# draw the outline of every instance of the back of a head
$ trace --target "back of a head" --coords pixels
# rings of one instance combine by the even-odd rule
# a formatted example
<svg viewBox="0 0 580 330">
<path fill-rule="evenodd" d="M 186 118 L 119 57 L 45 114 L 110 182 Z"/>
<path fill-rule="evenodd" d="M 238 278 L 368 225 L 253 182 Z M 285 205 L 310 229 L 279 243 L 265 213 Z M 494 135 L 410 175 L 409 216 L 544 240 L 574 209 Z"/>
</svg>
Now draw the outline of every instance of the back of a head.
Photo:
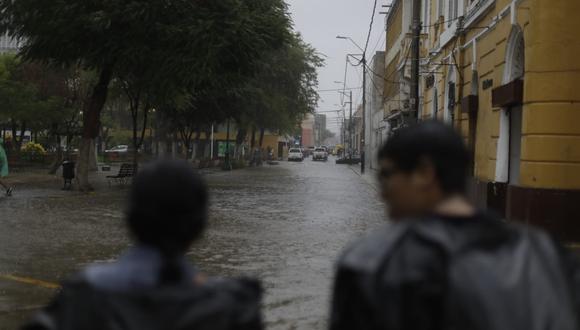
<svg viewBox="0 0 580 330">
<path fill-rule="evenodd" d="M 400 171 L 410 172 L 416 169 L 421 163 L 424 158 L 432 162 L 442 189 L 446 193 L 464 193 L 466 188 L 466 179 L 469 162 L 469 154 L 461 136 L 451 127 L 438 121 L 425 121 L 399 130 L 389 139 L 379 152 L 379 160 L 390 159 Z"/>
<path fill-rule="evenodd" d="M 202 233 L 207 221 L 208 205 L 208 189 L 206 183 L 185 161 L 157 161 L 143 168 L 134 179 L 129 198 L 129 206 L 127 216 L 128 225 L 132 233 L 138 241 L 156 248 L 169 255 L 175 255 L 183 253 L 197 236 Z"/>
</svg>

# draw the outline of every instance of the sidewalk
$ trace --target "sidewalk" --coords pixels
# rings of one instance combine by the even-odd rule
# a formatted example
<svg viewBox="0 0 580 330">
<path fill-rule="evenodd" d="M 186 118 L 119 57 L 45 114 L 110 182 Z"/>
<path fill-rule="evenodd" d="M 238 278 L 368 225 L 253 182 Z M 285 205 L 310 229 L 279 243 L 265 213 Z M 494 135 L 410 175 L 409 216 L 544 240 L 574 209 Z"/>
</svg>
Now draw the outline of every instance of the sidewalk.
<svg viewBox="0 0 580 330">
<path fill-rule="evenodd" d="M 379 192 L 380 190 L 379 182 L 377 181 L 378 171 L 374 169 L 366 168 L 365 173 L 361 175 L 361 168 L 360 164 L 356 165 L 350 165 L 349 167 L 352 171 L 358 175 L 370 186 L 376 191 Z"/>
<path fill-rule="evenodd" d="M 59 168 L 56 174 L 48 174 L 48 168 L 27 168 L 23 169 L 19 168 L 11 172 L 8 177 L 2 179 L 2 181 L 9 185 L 14 187 L 17 193 L 22 190 L 37 189 L 46 189 L 60 191 L 63 185 L 62 168 Z M 117 174 L 121 164 L 112 164 L 109 171 L 102 171 L 102 164 L 99 164 L 98 171 L 89 173 L 89 180 L 91 184 L 96 190 L 105 191 L 111 188 L 123 188 L 129 185 L 121 185 L 114 182 L 110 183 L 106 176 Z M 218 173 L 225 172 L 220 168 L 206 168 L 198 170 L 200 175 L 207 176 Z M 73 191 L 77 191 L 77 182 L 73 179 Z"/>
</svg>

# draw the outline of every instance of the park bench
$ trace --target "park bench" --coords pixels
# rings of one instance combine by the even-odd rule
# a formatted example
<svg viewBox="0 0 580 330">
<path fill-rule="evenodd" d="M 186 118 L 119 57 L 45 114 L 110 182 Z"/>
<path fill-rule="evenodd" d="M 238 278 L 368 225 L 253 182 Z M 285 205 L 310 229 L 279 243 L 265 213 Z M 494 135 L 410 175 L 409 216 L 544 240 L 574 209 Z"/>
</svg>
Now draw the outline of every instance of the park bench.
<svg viewBox="0 0 580 330">
<path fill-rule="evenodd" d="M 114 175 L 107 176 L 108 181 L 110 186 L 112 181 L 114 181 L 120 184 L 124 185 L 131 181 L 133 177 L 136 172 L 136 168 L 133 164 L 129 163 L 122 163 L 118 173 Z"/>
</svg>

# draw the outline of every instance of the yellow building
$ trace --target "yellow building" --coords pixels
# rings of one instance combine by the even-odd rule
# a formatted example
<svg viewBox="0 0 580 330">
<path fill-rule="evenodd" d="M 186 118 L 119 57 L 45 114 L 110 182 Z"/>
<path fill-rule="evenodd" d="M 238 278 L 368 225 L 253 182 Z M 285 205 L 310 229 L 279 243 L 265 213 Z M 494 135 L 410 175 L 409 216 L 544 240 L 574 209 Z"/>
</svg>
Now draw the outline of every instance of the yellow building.
<svg viewBox="0 0 580 330">
<path fill-rule="evenodd" d="M 460 130 L 473 151 L 473 195 L 480 205 L 493 208 L 513 220 L 541 226 L 568 241 L 580 241 L 580 94 L 577 89 L 580 83 L 580 21 L 575 17 L 580 11 L 580 1 L 574 0 L 423 0 L 423 20 L 428 36 L 423 45 L 429 50 L 422 60 L 422 89 L 423 99 L 419 116 L 423 119 L 435 118 L 447 122 Z"/>
<path fill-rule="evenodd" d="M 386 40 L 385 63 L 384 92 L 384 117 L 389 124 L 391 133 L 408 124 L 413 119 L 411 111 L 412 107 L 410 100 L 411 74 L 411 47 L 412 35 L 411 31 L 412 19 L 412 4 L 413 0 L 395 0 L 392 1 L 390 10 L 386 18 Z M 425 44 L 427 36 L 427 29 L 424 29 L 420 51 L 424 58 L 427 54 Z"/>
</svg>

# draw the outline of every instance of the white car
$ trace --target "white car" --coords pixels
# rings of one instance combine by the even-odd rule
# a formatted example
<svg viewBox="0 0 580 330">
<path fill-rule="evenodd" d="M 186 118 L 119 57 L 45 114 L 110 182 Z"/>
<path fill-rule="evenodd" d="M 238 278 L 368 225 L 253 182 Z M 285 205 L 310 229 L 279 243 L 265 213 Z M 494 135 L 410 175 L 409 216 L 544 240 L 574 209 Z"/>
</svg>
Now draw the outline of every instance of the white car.
<svg viewBox="0 0 580 330">
<path fill-rule="evenodd" d="M 318 147 L 320 148 L 315 148 L 313 155 L 313 160 L 320 160 L 327 161 L 328 159 L 328 154 L 325 148 L 324 148 Z"/>
<path fill-rule="evenodd" d="M 118 145 L 108 150 L 105 150 L 105 153 L 120 153 L 120 154 L 129 152 L 129 146 L 127 145 Z"/>
<path fill-rule="evenodd" d="M 290 148 L 288 154 L 288 161 L 302 161 L 304 160 L 304 156 L 300 148 Z"/>
</svg>

